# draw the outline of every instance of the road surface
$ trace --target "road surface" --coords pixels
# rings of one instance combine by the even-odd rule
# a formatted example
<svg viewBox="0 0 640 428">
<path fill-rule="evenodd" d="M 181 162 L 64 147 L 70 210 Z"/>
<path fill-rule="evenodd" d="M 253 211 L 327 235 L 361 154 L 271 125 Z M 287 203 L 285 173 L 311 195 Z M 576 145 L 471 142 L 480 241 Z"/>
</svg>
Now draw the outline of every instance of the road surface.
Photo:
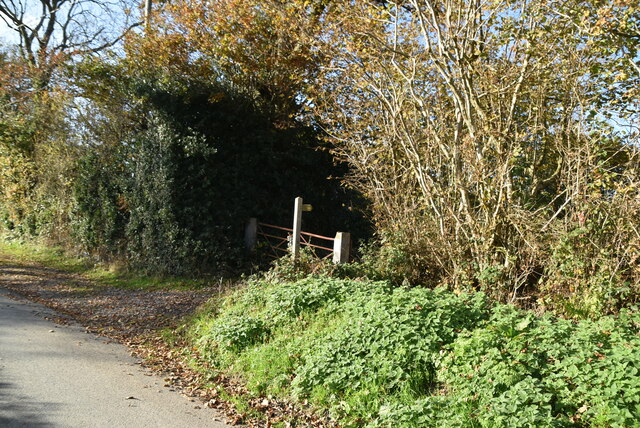
<svg viewBox="0 0 640 428">
<path fill-rule="evenodd" d="M 193 402 L 164 386 L 164 380 L 143 370 L 128 353 L 125 347 L 87 333 L 82 327 L 57 325 L 45 319 L 55 317 L 56 313 L 43 306 L 21 300 L 12 300 L 6 290 L 0 288 L 0 427 L 82 427 L 130 427 L 139 428 L 158 427 L 221 428 L 229 426 L 217 420 L 219 414 L 197 402 Z"/>
</svg>

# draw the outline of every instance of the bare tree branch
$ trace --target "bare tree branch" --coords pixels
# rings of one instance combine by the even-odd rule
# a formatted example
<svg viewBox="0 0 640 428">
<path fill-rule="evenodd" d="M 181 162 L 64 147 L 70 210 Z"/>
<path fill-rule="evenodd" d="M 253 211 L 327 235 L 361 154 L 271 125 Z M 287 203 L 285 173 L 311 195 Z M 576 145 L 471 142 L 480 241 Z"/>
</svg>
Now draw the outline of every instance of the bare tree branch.
<svg viewBox="0 0 640 428">
<path fill-rule="evenodd" d="M 38 75 L 37 86 L 41 89 L 48 87 L 51 78 L 55 70 L 61 63 L 74 56 L 98 52 L 116 45 L 130 31 L 142 23 L 132 21 L 129 11 L 137 6 L 138 0 L 0 0 L 0 16 L 10 29 L 15 30 L 19 37 L 18 48 L 21 55 Z"/>
</svg>

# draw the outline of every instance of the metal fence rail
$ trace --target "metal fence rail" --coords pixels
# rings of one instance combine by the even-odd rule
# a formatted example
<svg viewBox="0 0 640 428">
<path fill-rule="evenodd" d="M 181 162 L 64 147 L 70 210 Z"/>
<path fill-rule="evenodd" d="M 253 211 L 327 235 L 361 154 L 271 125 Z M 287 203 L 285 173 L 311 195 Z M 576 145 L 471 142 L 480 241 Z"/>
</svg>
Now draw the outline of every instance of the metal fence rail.
<svg viewBox="0 0 640 428">
<path fill-rule="evenodd" d="M 295 261 L 300 255 L 300 247 L 310 247 L 317 257 L 319 250 L 323 258 L 333 257 L 333 263 L 348 263 L 350 256 L 351 238 L 348 232 L 337 232 L 334 238 L 307 232 L 301 230 L 302 211 L 311 211 L 313 207 L 308 204 L 303 204 L 302 197 L 296 197 L 295 202 L 293 228 L 288 228 L 267 223 L 260 222 L 255 218 L 250 218 L 245 231 L 245 245 L 248 250 L 254 250 L 257 246 L 259 241 L 267 245 L 269 257 L 279 258 L 290 252 Z"/>
<path fill-rule="evenodd" d="M 328 237 L 320 235 L 310 233 L 302 231 L 300 235 L 301 245 L 304 246 L 309 247 L 314 249 L 314 253 L 319 256 L 315 250 L 318 249 L 328 253 L 321 258 L 328 258 L 332 256 L 334 251 L 333 244 L 335 238 Z M 330 242 L 330 247 L 325 246 L 312 243 L 312 237 L 320 240 Z"/>
<path fill-rule="evenodd" d="M 266 243 L 269 250 L 268 256 L 272 258 L 280 258 L 289 252 L 289 244 L 293 231 L 294 230 L 286 228 L 265 223 L 257 222 L 257 236 L 264 238 L 259 241 Z M 282 231 L 286 232 L 286 236 L 282 236 Z M 267 229 L 270 233 L 265 232 L 265 229 Z M 281 235 L 277 235 L 278 231 Z"/>
<path fill-rule="evenodd" d="M 278 258 L 290 252 L 290 245 L 293 234 L 293 229 L 274 225 L 266 223 L 257 222 L 257 236 L 261 238 L 260 241 L 266 243 L 269 250 L 269 256 L 273 258 Z M 328 254 L 322 254 L 322 258 L 328 258 L 332 256 L 334 251 L 333 246 L 334 238 L 302 231 L 300 234 L 300 245 L 306 247 L 316 249 Z M 312 242 L 314 237 L 317 242 Z M 317 243 L 318 239 L 322 242 Z"/>
</svg>

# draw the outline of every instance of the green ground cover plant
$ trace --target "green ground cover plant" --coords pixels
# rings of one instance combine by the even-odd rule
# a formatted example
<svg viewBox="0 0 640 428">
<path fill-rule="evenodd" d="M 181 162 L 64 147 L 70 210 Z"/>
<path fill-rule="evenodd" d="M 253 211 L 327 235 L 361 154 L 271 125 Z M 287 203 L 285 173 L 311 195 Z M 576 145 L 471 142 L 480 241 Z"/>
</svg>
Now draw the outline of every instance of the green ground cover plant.
<svg viewBox="0 0 640 428">
<path fill-rule="evenodd" d="M 186 327 L 188 337 L 204 358 L 218 368 L 242 376 L 252 393 L 308 401 L 321 410 L 325 409 L 344 426 L 392 427 L 442 427 L 457 426 L 480 427 L 636 427 L 640 418 L 640 314 L 634 308 L 597 320 L 572 321 L 548 315 L 538 316 L 510 305 L 492 304 L 483 293 L 457 294 L 441 289 L 393 287 L 386 281 L 364 281 L 311 276 L 293 282 L 281 282 L 273 278 L 248 280 L 247 286 L 212 304 Z"/>
</svg>

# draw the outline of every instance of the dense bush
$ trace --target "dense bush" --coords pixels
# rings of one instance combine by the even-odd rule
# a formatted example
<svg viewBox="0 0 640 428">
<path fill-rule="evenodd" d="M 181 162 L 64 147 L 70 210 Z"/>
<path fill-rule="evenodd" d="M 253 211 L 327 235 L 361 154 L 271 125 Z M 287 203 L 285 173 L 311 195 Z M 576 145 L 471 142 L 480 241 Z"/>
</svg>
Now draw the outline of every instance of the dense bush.
<svg viewBox="0 0 640 428">
<path fill-rule="evenodd" d="M 361 237 L 367 230 L 360 213 L 347 209 L 355 200 L 355 194 L 340 188 L 339 183 L 326 177 L 341 174 L 344 166 L 335 165 L 327 152 L 319 150 L 321 143 L 318 133 L 311 128 L 294 123 L 284 126 L 275 124 L 269 114 L 257 108 L 254 101 L 227 84 L 168 73 L 162 68 L 139 69 L 137 65 L 128 60 L 114 65 L 89 61 L 75 69 L 76 76 L 97 114 L 87 120 L 87 138 L 92 144 L 81 161 L 76 186 L 76 234 L 89 252 L 104 257 L 122 255 L 137 268 L 156 273 L 238 273 L 247 261 L 242 242 L 246 222 L 251 216 L 270 223 L 286 225 L 290 223 L 294 197 L 301 196 L 314 205 L 314 213 L 305 217 L 305 229 L 324 234 L 332 234 L 339 230 L 348 230 Z M 111 117 L 114 108 L 126 111 L 126 119 Z"/>
<path fill-rule="evenodd" d="M 343 189 L 333 177 L 345 175 L 345 166 L 337 164 L 325 148 L 319 129 L 305 125 L 294 115 L 298 105 L 290 100 L 290 110 L 273 109 L 271 95 L 259 100 L 252 83 L 219 75 L 219 58 L 194 53 L 178 59 L 154 52 L 164 43 L 155 43 L 149 33 L 142 37 L 132 34 L 127 39 L 124 56 L 108 53 L 99 57 L 87 57 L 60 71 L 60 83 L 39 92 L 32 91 L 29 70 L 0 55 L 0 222 L 13 235 L 47 239 L 103 261 L 119 260 L 147 272 L 162 274 L 239 274 L 243 268 L 254 267 L 256 260 L 248 260 L 242 240 L 247 220 L 252 217 L 277 225 L 290 225 L 294 198 L 300 195 L 315 206 L 313 214 L 305 215 L 305 229 L 328 236 L 341 229 L 361 238 L 369 231 L 360 213 L 352 209 L 357 197 L 354 192 Z M 189 63 L 198 56 L 201 68 Z"/>
<path fill-rule="evenodd" d="M 162 115 L 158 117 L 152 116 L 149 121 L 149 128 L 137 136 L 132 155 L 133 159 L 131 185 L 127 196 L 130 207 L 130 219 L 127 225 L 128 253 L 131 261 L 139 268 L 162 273 L 183 273 L 190 270 L 206 270 L 214 266 L 213 260 L 224 262 L 229 260 L 218 259 L 224 248 L 230 247 L 225 227 L 214 218 L 210 218 L 215 201 L 211 194 L 212 185 L 207 173 L 210 158 L 215 155 L 216 149 L 202 136 L 193 131 L 179 132 L 172 120 Z"/>
<path fill-rule="evenodd" d="M 498 427 L 582 426 L 597 427 L 634 427 L 640 415 L 640 335 L 640 314 L 636 311 L 624 311 L 615 317 L 605 317 L 597 321 L 571 321 L 547 315 L 540 317 L 508 305 L 491 306 L 483 294 L 455 294 L 442 290 L 395 288 L 386 283 L 309 277 L 295 282 L 251 281 L 246 288 L 229 296 L 215 313 L 203 313 L 190 331 L 192 341 L 203 355 L 219 367 L 242 375 L 253 392 L 308 399 L 317 406 L 331 409 L 333 416 L 346 426 L 421 427 L 475 426 Z"/>
<path fill-rule="evenodd" d="M 290 223 L 292 198 L 301 196 L 316 209 L 305 217 L 305 229 L 327 235 L 343 229 L 362 239 L 369 233 L 358 212 L 360 196 L 367 199 L 367 221 L 374 222 L 379 246 L 365 254 L 359 267 L 342 273 L 432 287 L 443 285 L 454 291 L 482 290 L 493 300 L 549 309 L 564 316 L 596 319 L 640 300 L 640 197 L 640 154 L 638 142 L 638 15 L 635 3 L 570 0 L 566 2 L 446 2 L 423 0 L 406 3 L 374 0 L 201 1 L 175 0 L 155 9 L 154 25 L 129 31 L 112 51 L 89 49 L 84 57 L 65 43 L 47 50 L 56 37 L 41 37 L 42 44 L 31 45 L 22 37 L 15 49 L 0 48 L 0 221 L 12 235 L 45 237 L 103 259 L 124 257 L 140 268 L 158 273 L 236 271 L 244 260 L 240 253 L 243 225 L 249 216 L 277 224 Z M 358 196 L 327 177 L 337 177 Z M 32 31 L 52 31 L 45 25 Z"/>
<path fill-rule="evenodd" d="M 6 234 L 13 237 L 39 237 L 68 244 L 71 205 L 70 186 L 73 176 L 76 148 L 74 142 L 68 140 L 69 128 L 64 120 L 70 101 L 68 93 L 61 88 L 47 92 L 34 91 L 31 85 L 34 71 L 27 62 L 0 46 L 0 221 Z"/>
<path fill-rule="evenodd" d="M 101 153 L 97 147 L 80 157 L 77 163 L 77 174 L 74 184 L 73 199 L 75 203 L 73 219 L 74 237 L 78 240 L 77 244 L 81 249 L 102 259 L 124 256 L 126 246 L 125 229 L 129 217 L 128 208 L 124 196 L 129 180 L 120 173 L 124 158 L 123 153 L 105 153 L 104 148 Z"/>
<path fill-rule="evenodd" d="M 413 284 L 445 284 L 455 290 L 481 289 L 494 300 L 537 305 L 537 297 L 545 297 L 544 306 L 564 314 L 595 317 L 618 310 L 640 294 L 638 215 L 640 211 L 640 157 L 637 128 L 639 114 L 637 48 L 638 10 L 626 4 L 600 8 L 593 2 L 451 2 L 429 0 L 398 2 L 362 0 L 334 2 L 324 10 L 324 33 L 315 40 L 327 63 L 323 63 L 312 86 L 315 120 L 324 124 L 335 145 L 335 154 L 351 166 L 346 182 L 368 196 L 381 245 L 379 268 L 395 277 L 403 277 Z M 623 37 L 611 37 L 617 25 L 631 30 Z M 611 117 L 622 118 L 630 127 L 616 125 Z M 623 52 L 630 52 L 623 65 L 619 60 Z M 617 93 L 616 87 L 634 87 Z"/>
<path fill-rule="evenodd" d="M 2 218 L 2 224 L 5 231 L 19 236 L 30 235 L 36 233 L 33 215 L 33 205 L 31 199 L 32 193 L 35 186 L 35 164 L 21 153 L 3 147 L 0 156 L 0 185 L 2 196 L 0 211 Z"/>
</svg>

